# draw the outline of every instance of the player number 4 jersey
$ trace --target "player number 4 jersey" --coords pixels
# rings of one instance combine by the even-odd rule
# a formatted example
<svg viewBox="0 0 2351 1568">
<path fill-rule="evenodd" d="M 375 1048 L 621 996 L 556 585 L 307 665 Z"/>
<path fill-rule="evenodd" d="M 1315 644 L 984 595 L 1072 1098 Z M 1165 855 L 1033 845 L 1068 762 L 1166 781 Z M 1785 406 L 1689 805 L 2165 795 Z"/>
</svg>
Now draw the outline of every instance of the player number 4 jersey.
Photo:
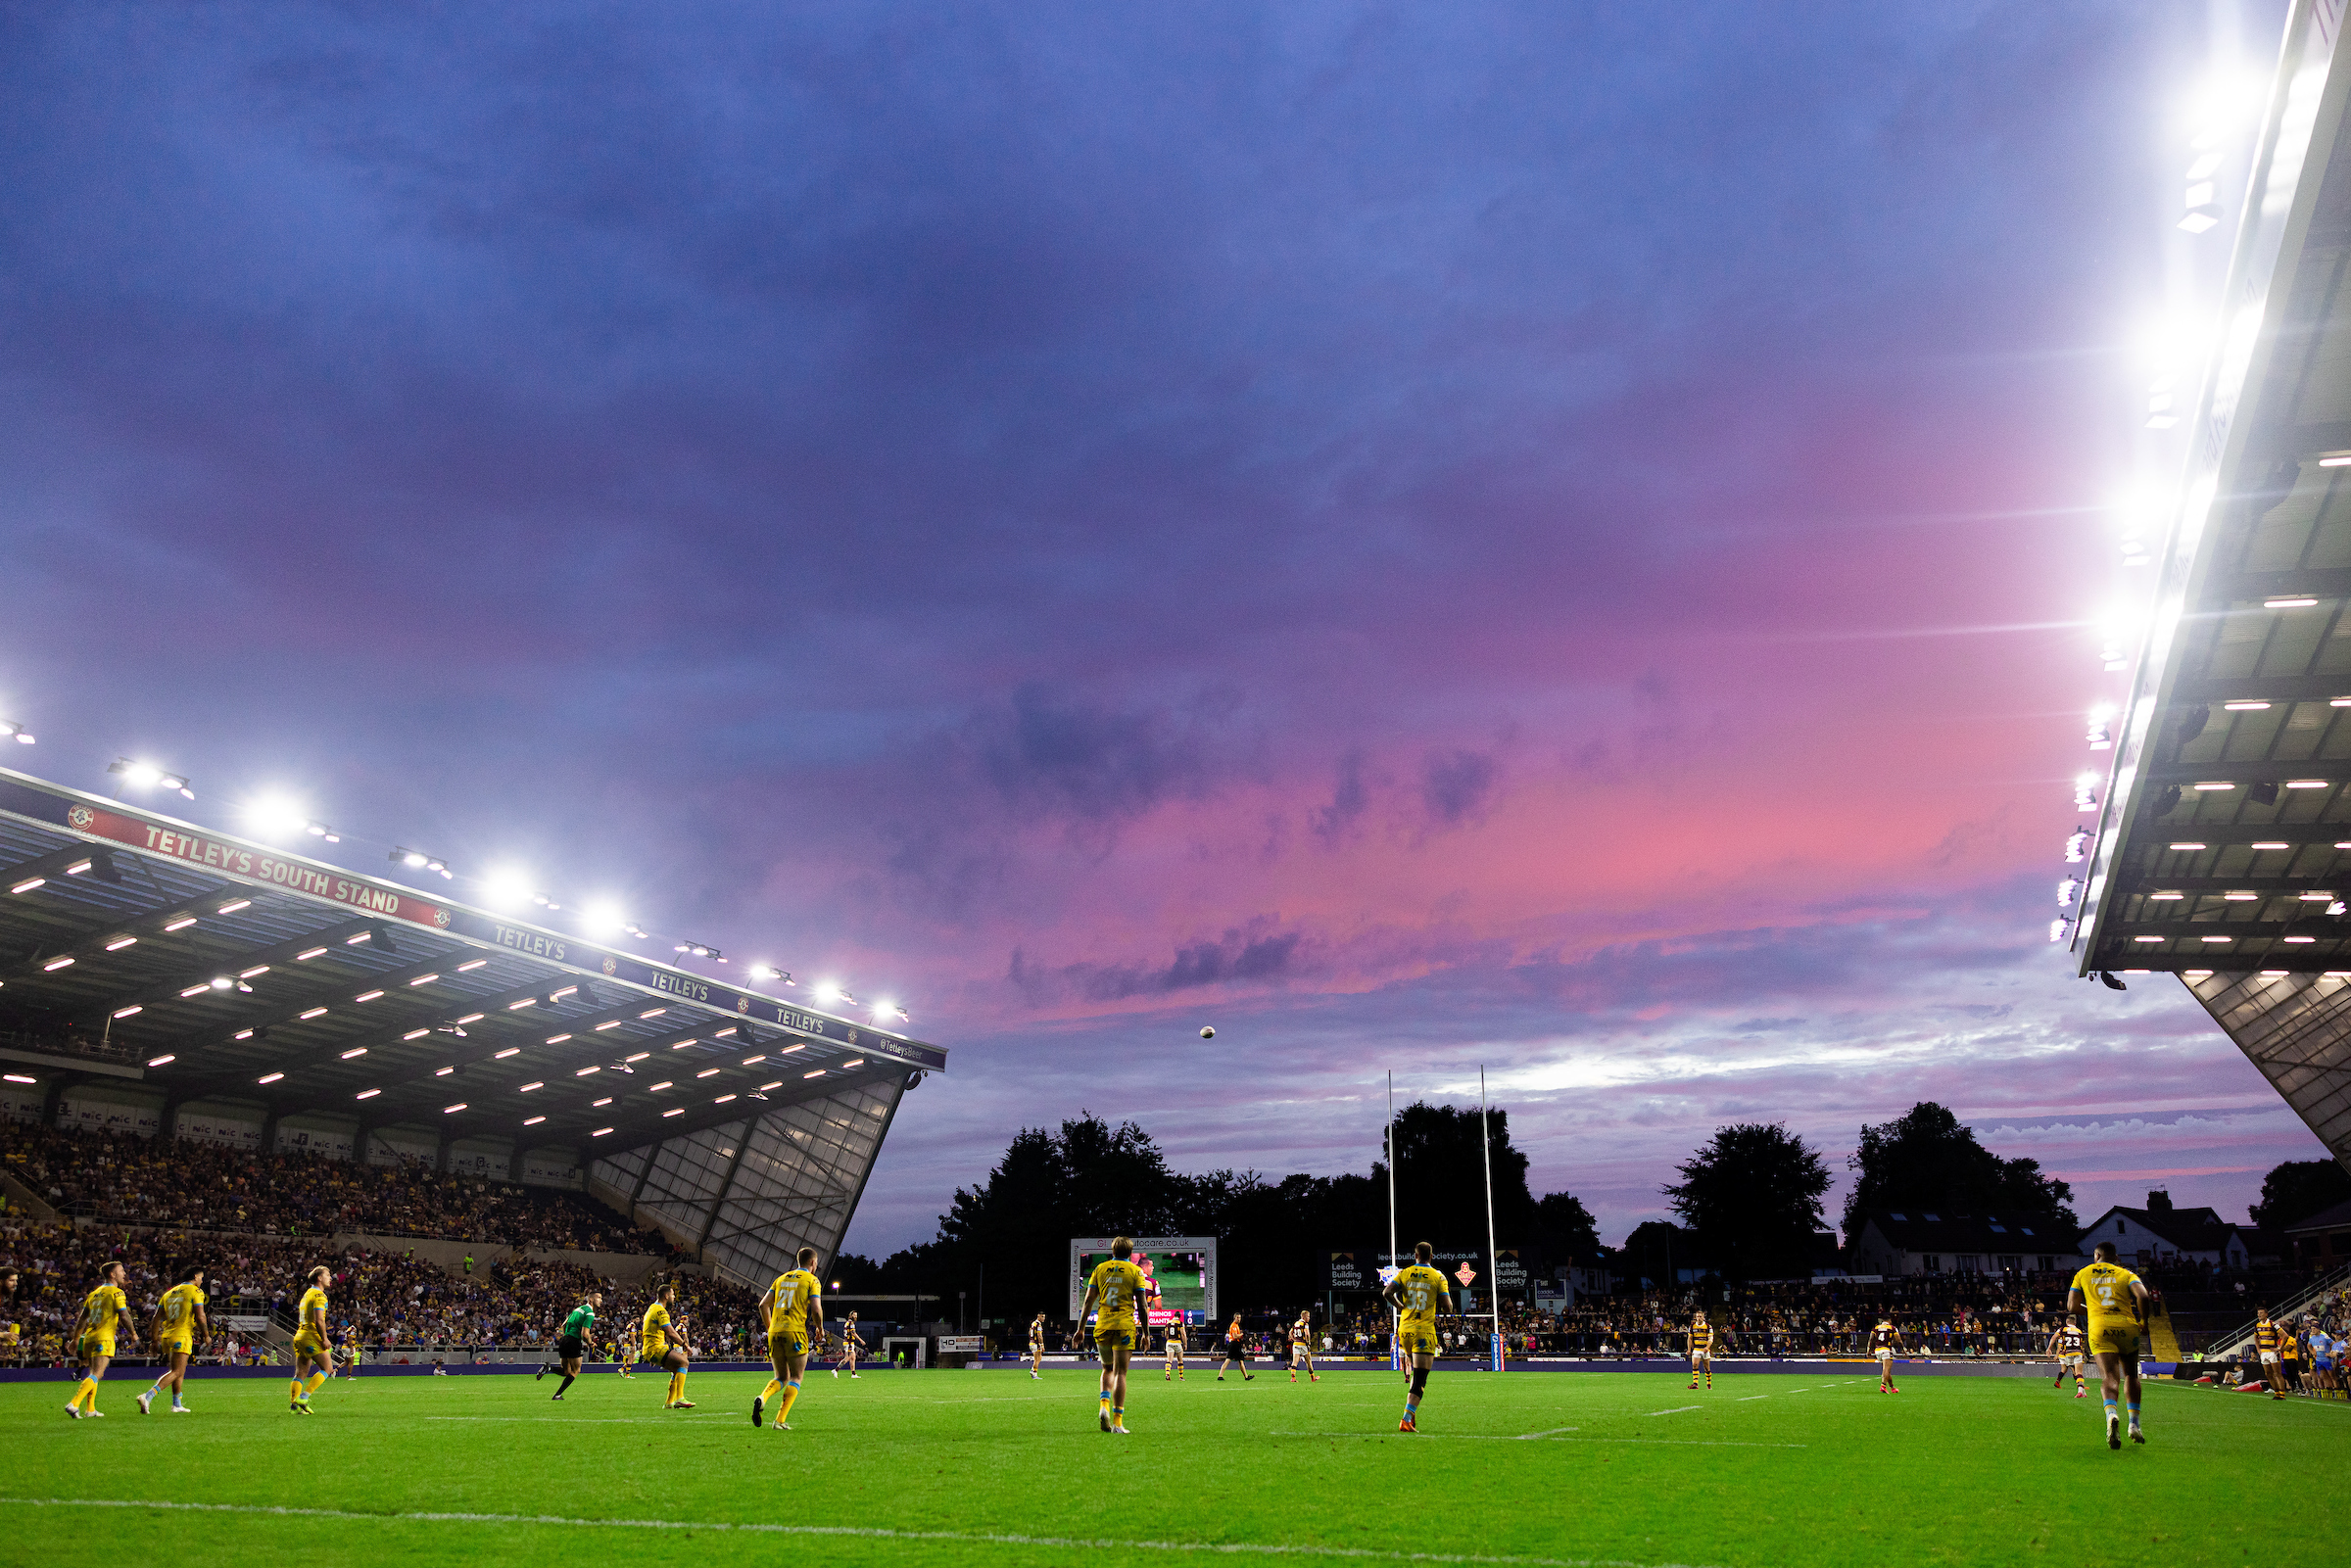
<svg viewBox="0 0 2351 1568">
<path fill-rule="evenodd" d="M 1130 1261 L 1112 1259 L 1097 1264 L 1089 1279 L 1088 1290 L 1098 1294 L 1097 1331 L 1136 1331 L 1136 1307 L 1147 1287 L 1141 1269 Z"/>
</svg>

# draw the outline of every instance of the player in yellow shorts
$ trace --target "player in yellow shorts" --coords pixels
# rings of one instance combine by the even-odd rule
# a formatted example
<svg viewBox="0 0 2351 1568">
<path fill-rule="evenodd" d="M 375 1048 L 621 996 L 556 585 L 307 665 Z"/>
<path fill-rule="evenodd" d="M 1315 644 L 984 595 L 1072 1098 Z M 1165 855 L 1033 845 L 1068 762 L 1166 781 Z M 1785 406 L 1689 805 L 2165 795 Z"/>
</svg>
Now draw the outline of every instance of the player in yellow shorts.
<svg viewBox="0 0 2351 1568">
<path fill-rule="evenodd" d="M 118 1331 L 135 1343 L 137 1338 L 122 1286 L 126 1276 L 123 1264 L 120 1260 L 108 1262 L 102 1270 L 101 1283 L 86 1296 L 78 1320 L 75 1353 L 85 1374 L 66 1410 L 70 1417 L 102 1416 L 95 1403 L 98 1386 L 117 1350 Z"/>
<path fill-rule="evenodd" d="M 308 1286 L 298 1307 L 298 1326 L 291 1342 L 295 1359 L 294 1376 L 289 1386 L 290 1412 L 305 1415 L 312 1414 L 311 1396 L 332 1377 L 333 1363 L 327 1319 L 328 1302 L 325 1287 L 332 1281 L 332 1270 L 324 1264 L 315 1266 L 307 1274 Z"/>
<path fill-rule="evenodd" d="M 170 1413 L 190 1413 L 183 1402 L 185 1372 L 194 1345 L 210 1340 L 210 1328 L 205 1313 L 204 1270 L 191 1267 L 182 1282 L 164 1292 L 150 1325 L 157 1352 L 166 1355 L 165 1368 L 152 1387 L 136 1400 L 141 1414 L 149 1413 L 153 1399 L 169 1383 L 171 1390 Z"/>
<path fill-rule="evenodd" d="M 1103 1432 L 1127 1435 L 1123 1420 L 1131 1354 L 1141 1333 L 1140 1316 L 1149 1283 L 1141 1268 L 1131 1260 L 1133 1248 L 1130 1239 L 1123 1236 L 1113 1239 L 1111 1258 L 1095 1265 L 1090 1275 L 1078 1319 L 1081 1331 L 1088 1313 L 1095 1313 L 1094 1338 L 1102 1365 L 1098 1425 Z"/>
<path fill-rule="evenodd" d="M 1416 1412 L 1438 1351 L 1436 1321 L 1439 1311 L 1450 1309 L 1450 1292 L 1443 1274 L 1430 1265 L 1434 1248 L 1427 1242 L 1415 1243 L 1414 1263 L 1398 1271 L 1383 1289 L 1383 1300 L 1400 1310 L 1399 1340 L 1410 1375 L 1410 1390 L 1400 1432 L 1416 1432 Z"/>
<path fill-rule="evenodd" d="M 2069 1289 L 2067 1307 L 2069 1315 L 2087 1307 L 2087 1347 L 2100 1362 L 2109 1449 L 2123 1447 L 2117 1405 L 2118 1391 L 2127 1396 L 2130 1437 L 2136 1445 L 2145 1443 L 2140 1420 L 2140 1384 L 2138 1364 L 2141 1326 L 2150 1293 L 2137 1276 L 2118 1263 L 2115 1244 L 2103 1241 L 2096 1244 L 2092 1262 L 2076 1274 Z"/>
<path fill-rule="evenodd" d="M 663 1405 L 664 1409 L 693 1409 L 696 1406 L 683 1397 L 691 1351 L 673 1314 L 676 1296 L 675 1286 L 664 1284 L 641 1319 L 642 1360 L 660 1365 L 671 1374 Z"/>
<path fill-rule="evenodd" d="M 818 1255 L 813 1247 L 798 1249 L 795 1267 L 778 1276 L 759 1300 L 758 1311 L 768 1330 L 768 1351 L 774 1376 L 752 1404 L 752 1425 L 761 1425 L 770 1401 L 781 1398 L 773 1422 L 777 1431 L 791 1430 L 786 1420 L 798 1397 L 811 1349 L 823 1336 L 823 1286 L 812 1270 Z"/>
</svg>

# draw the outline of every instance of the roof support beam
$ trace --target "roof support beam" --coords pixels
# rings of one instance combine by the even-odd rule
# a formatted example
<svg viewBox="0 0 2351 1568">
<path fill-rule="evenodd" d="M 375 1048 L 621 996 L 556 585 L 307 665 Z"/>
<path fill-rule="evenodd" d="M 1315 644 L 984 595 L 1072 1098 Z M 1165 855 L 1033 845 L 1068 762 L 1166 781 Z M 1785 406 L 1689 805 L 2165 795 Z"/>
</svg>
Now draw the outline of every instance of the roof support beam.
<svg viewBox="0 0 2351 1568">
<path fill-rule="evenodd" d="M 614 1132 L 601 1139 L 581 1140 L 582 1164 L 611 1149 L 633 1148 L 648 1143 L 663 1142 L 734 1120 L 760 1116 L 900 1075 L 907 1070 L 902 1063 L 892 1061 L 856 1069 L 830 1069 L 823 1078 L 805 1079 L 801 1084 L 772 1091 L 765 1103 L 743 1093 L 725 1105 L 710 1103 L 689 1108 L 679 1117 L 634 1114 L 613 1122 Z"/>
<path fill-rule="evenodd" d="M 2181 681 L 2173 691 L 2171 705 L 2175 709 L 2199 703 L 2212 704 L 2236 700 L 2280 702 L 2327 701 L 2351 695 L 2351 676 L 2321 676 L 2205 678 Z"/>
<path fill-rule="evenodd" d="M 200 972 L 193 970 L 183 971 L 180 977 L 108 999 L 103 1005 L 109 1014 L 129 1006 L 145 1007 L 182 1000 L 181 993 L 192 985 L 208 984 L 212 979 L 263 965 L 277 966 L 313 947 L 337 942 L 378 923 L 354 919 L 316 932 L 221 959 Z M 215 1032 L 224 1035 L 251 1024 L 239 1022 L 166 1042 L 181 1050 L 196 1050 L 202 1033 Z M 314 997 L 298 1004 L 297 1011 L 317 1004 Z"/>
<path fill-rule="evenodd" d="M 2172 763 L 2149 768 L 2142 779 L 2147 785 L 2179 784 L 2191 785 L 2209 780 L 2241 785 L 2257 783 L 2283 783 L 2299 780 L 2325 780 L 2335 784 L 2351 781 L 2351 760 L 2313 760 L 2297 761 L 2212 761 L 2196 763 Z"/>
<path fill-rule="evenodd" d="M 2144 834 L 2144 840 L 2134 847 L 2152 854 L 2166 853 L 2170 842 L 2192 842 L 2213 848 L 2275 843 L 2295 847 L 2312 844 L 2351 845 L 2351 821 L 2216 825 L 2187 823 L 2169 824 L 2159 822 L 2135 829 L 2135 834 Z"/>
</svg>

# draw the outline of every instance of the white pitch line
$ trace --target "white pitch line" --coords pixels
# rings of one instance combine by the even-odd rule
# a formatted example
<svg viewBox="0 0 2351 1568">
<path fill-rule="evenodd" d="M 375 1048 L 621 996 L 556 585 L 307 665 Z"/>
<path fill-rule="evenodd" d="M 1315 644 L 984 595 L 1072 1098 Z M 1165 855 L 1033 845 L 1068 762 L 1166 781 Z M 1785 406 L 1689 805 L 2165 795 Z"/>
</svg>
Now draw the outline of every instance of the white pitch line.
<svg viewBox="0 0 2351 1568">
<path fill-rule="evenodd" d="M 1568 1436 L 1541 1438 L 1545 1442 L 1565 1444 L 1582 1443 L 1612 1445 L 1742 1447 L 1776 1449 L 1806 1449 L 1809 1445 L 1730 1440 L 1679 1440 Z M 1335 1432 L 1271 1431 L 1269 1436 L 1331 1439 L 1383 1439 L 1401 1434 L 1356 1431 Z M 1528 1441 L 1519 1437 L 1488 1434 L 1445 1433 L 1420 1432 L 1413 1435 L 1420 1439 L 1459 1441 Z"/>
<path fill-rule="evenodd" d="M 1741 1397 L 1738 1402 L 1746 1402 L 1769 1398 L 1771 1396 L 1767 1394 L 1748 1397 Z"/>
<path fill-rule="evenodd" d="M 1686 1406 L 1646 1413 L 1650 1416 L 1658 1416 L 1675 1413 L 1683 1413 L 1703 1408 L 1705 1406 L 1701 1405 L 1697 1406 Z"/>
<path fill-rule="evenodd" d="M 1513 1441 L 1532 1441 L 1555 1437 L 1559 1434 L 1579 1431 L 1579 1427 L 1568 1426 L 1520 1435 Z"/>
<path fill-rule="evenodd" d="M 1367 1548 L 1307 1544 L 1081 1539 L 980 1532 L 903 1530 L 880 1527 L 813 1526 L 751 1522 L 577 1518 L 565 1516 L 424 1511 L 379 1513 L 297 1506 L 156 1501 L 141 1499 L 52 1498 L 0 1497 L 0 1503 L 41 1507 L 158 1510 L 340 1520 L 369 1523 L 446 1523 L 727 1532 L 794 1536 L 858 1538 L 912 1543 L 942 1542 L 1065 1549 L 1135 1549 L 1251 1555 L 1327 1557 L 1386 1562 L 1495 1565 L 1501 1568 L 1694 1568 L 1686 1564 L 1644 1564 L 1627 1560 L 1390 1551 Z"/>
</svg>

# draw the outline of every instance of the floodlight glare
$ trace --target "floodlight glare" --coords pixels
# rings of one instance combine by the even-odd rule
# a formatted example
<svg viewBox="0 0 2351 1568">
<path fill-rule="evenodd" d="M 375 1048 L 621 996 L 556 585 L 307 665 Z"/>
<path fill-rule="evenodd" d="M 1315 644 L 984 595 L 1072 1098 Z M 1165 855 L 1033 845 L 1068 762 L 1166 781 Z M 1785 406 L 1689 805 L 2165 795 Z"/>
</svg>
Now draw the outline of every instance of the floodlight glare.
<svg viewBox="0 0 2351 1568">
<path fill-rule="evenodd" d="M 20 743 L 28 744 L 35 744 L 35 737 L 22 725 L 14 721 L 0 720 L 0 737 L 12 737 Z"/>
<path fill-rule="evenodd" d="M 108 773 L 122 777 L 126 783 L 142 787 L 160 787 L 174 791 L 191 801 L 195 798 L 187 777 L 164 770 L 154 764 L 138 760 L 120 757 L 108 767 Z"/>
<path fill-rule="evenodd" d="M 486 901 L 501 905 L 519 904 L 531 898 L 530 879 L 518 870 L 508 867 L 502 867 L 490 873 L 484 880 L 484 894 Z"/>
<path fill-rule="evenodd" d="M 589 905 L 583 915 L 584 923 L 593 934 L 606 935 L 617 933 L 626 927 L 626 918 L 617 904 L 608 900 L 600 900 Z"/>
</svg>

